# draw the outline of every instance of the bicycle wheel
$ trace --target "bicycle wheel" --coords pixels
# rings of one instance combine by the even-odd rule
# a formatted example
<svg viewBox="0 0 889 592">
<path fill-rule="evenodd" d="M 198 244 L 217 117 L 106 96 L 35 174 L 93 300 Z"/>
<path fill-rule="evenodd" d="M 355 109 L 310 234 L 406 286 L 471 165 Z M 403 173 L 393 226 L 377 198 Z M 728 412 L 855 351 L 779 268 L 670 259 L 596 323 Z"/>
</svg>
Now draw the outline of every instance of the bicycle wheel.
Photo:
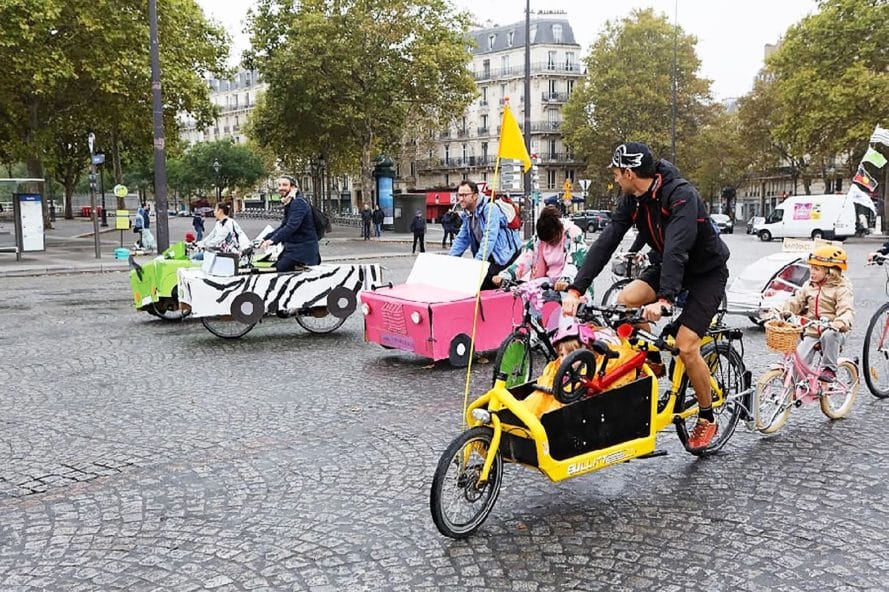
<svg viewBox="0 0 889 592">
<path fill-rule="evenodd" d="M 785 386 L 785 371 L 781 369 L 772 369 L 765 373 L 757 382 L 753 403 L 754 425 L 755 429 L 761 433 L 768 434 L 776 432 L 787 422 L 792 406 L 792 391 Z"/>
<path fill-rule="evenodd" d="M 880 307 L 870 320 L 865 336 L 863 355 L 863 370 L 865 381 L 871 393 L 878 398 L 889 398 L 889 301 Z"/>
<path fill-rule="evenodd" d="M 603 295 L 601 303 L 602 306 L 613 306 L 617 304 L 617 297 L 621 290 L 633 280 L 627 278 L 626 279 L 622 279 L 615 282 L 607 289 Z"/>
<path fill-rule="evenodd" d="M 498 349 L 494 364 L 492 380 L 492 386 L 496 380 L 500 372 L 506 375 L 506 387 L 511 388 L 517 385 L 529 382 L 532 376 L 533 358 L 530 336 L 526 331 L 516 330 L 506 337 Z"/>
<path fill-rule="evenodd" d="M 835 382 L 823 386 L 822 395 L 819 401 L 822 412 L 831 419 L 839 419 L 848 414 L 854 404 L 860 385 L 860 378 L 857 366 L 851 360 L 844 360 L 838 365 Z"/>
<path fill-rule="evenodd" d="M 722 404 L 714 397 L 713 409 L 718 428 L 718 432 L 708 447 L 701 454 L 711 454 L 721 449 L 732 436 L 737 426 L 742 409 L 737 396 L 744 388 L 744 376 L 746 368 L 740 355 L 728 342 L 710 343 L 703 347 L 701 353 L 722 392 Z M 694 392 L 686 375 L 681 382 L 677 398 L 677 405 L 681 404 L 683 409 L 695 408 L 698 404 Z M 687 419 L 685 427 L 688 431 L 692 430 L 699 417 L 695 414 Z"/>
<path fill-rule="evenodd" d="M 295 318 L 296 322 L 305 330 L 316 334 L 323 334 L 332 332 L 344 324 L 347 317 L 341 318 L 331 315 L 326 307 L 316 307 L 298 313 Z"/>
<path fill-rule="evenodd" d="M 589 393 L 588 381 L 594 378 L 596 373 L 596 358 L 593 353 L 584 348 L 569 353 L 560 364 L 553 379 L 553 394 L 559 402 L 566 405 L 577 401 Z"/>
<path fill-rule="evenodd" d="M 216 336 L 225 339 L 237 339 L 247 334 L 255 325 L 255 323 L 249 324 L 238 321 L 230 316 L 208 317 L 201 318 L 202 325 L 209 331 Z"/>
<path fill-rule="evenodd" d="M 453 440 L 441 456 L 434 475 L 430 496 L 430 507 L 434 524 L 443 535 L 457 539 L 466 538 L 478 529 L 490 513 L 498 497 L 502 478 L 502 455 L 497 451 L 486 482 L 479 482 L 479 476 L 488 453 L 494 430 L 488 427 L 479 426 L 466 431 Z"/>
</svg>

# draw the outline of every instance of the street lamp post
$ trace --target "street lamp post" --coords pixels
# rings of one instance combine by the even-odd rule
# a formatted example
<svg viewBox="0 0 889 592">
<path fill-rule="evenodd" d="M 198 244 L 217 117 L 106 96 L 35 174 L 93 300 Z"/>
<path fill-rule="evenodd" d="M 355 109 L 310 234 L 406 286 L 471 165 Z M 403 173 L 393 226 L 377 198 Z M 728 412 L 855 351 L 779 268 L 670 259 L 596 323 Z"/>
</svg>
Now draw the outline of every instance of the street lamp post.
<svg viewBox="0 0 889 592">
<path fill-rule="evenodd" d="M 212 166 L 215 172 L 216 178 L 216 185 L 217 203 L 221 202 L 221 188 L 219 184 L 219 175 L 221 166 L 218 160 L 214 160 Z"/>
</svg>

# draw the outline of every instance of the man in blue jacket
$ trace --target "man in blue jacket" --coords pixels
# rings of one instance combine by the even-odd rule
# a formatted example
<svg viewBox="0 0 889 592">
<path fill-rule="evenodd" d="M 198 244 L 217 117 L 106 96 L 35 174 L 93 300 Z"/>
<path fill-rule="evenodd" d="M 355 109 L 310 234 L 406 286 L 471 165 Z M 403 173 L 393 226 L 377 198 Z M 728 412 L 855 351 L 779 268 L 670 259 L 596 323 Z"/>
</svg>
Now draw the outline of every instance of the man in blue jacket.
<svg viewBox="0 0 889 592">
<path fill-rule="evenodd" d="M 319 241 L 315 228 L 314 218 L 309 202 L 300 195 L 296 180 L 289 176 L 283 176 L 278 179 L 278 189 L 284 208 L 283 220 L 279 227 L 267 236 L 259 248 L 265 250 L 272 244 L 283 243 L 283 250 L 276 262 L 275 267 L 278 272 L 291 271 L 302 265 L 320 265 Z"/>
<path fill-rule="evenodd" d="M 457 187 L 457 200 L 463 211 L 460 215 L 463 222 L 448 255 L 460 257 L 469 248 L 476 260 L 489 262 L 488 270 L 480 289 L 495 289 L 492 278 L 512 263 L 518 255 L 521 241 L 517 231 L 508 228 L 506 219 L 499 208 L 486 197 L 479 195 L 476 183 L 463 179 Z"/>
</svg>

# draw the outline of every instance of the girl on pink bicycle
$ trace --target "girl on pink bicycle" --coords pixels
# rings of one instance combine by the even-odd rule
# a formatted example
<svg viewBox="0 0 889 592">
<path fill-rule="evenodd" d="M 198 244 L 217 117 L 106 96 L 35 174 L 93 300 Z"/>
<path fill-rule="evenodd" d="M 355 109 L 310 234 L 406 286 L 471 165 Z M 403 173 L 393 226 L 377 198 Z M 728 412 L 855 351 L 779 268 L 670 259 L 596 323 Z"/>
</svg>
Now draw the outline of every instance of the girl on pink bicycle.
<svg viewBox="0 0 889 592">
<path fill-rule="evenodd" d="M 847 268 L 847 255 L 843 248 L 827 245 L 815 248 L 808 259 L 811 271 L 809 282 L 797 291 L 793 297 L 786 301 L 781 312 L 808 317 L 817 320 L 825 319 L 829 321 L 829 330 L 825 330 L 818 326 L 811 326 L 805 330 L 804 336 L 797 348 L 797 355 L 807 363 L 811 363 L 816 347 L 819 343 L 822 353 L 822 369 L 819 378 L 822 382 L 833 382 L 836 378 L 837 360 L 845 339 L 845 335 L 852 327 L 854 316 L 853 287 L 848 278 L 842 274 Z"/>
</svg>

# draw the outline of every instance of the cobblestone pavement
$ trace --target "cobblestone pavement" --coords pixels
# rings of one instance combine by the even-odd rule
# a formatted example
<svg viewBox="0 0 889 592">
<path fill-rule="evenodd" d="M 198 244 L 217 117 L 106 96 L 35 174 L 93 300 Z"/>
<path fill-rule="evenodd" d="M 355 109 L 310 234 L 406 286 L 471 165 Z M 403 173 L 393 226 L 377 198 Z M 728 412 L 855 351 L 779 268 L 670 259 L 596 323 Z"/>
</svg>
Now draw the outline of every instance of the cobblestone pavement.
<svg viewBox="0 0 889 592">
<path fill-rule="evenodd" d="M 742 427 L 720 456 L 697 460 L 683 452 L 671 432 L 660 436 L 667 457 L 634 462 L 557 484 L 523 467 L 506 467 L 500 499 L 478 535 L 461 543 L 440 537 L 429 516 L 429 487 L 438 457 L 460 428 L 464 372 L 363 343 L 361 320 L 356 314 L 332 336 L 307 335 L 291 320 L 271 319 L 235 343 L 215 339 L 197 321 L 167 325 L 131 309 L 125 274 L 9 278 L 0 283 L 0 524 L 0 590 L 17 590 L 633 590 L 885 590 L 889 565 L 884 552 L 889 514 L 887 493 L 889 405 L 863 390 L 849 419 L 830 423 L 814 406 L 795 410 L 787 426 L 771 439 L 747 433 Z M 882 271 L 854 264 L 851 273 L 856 285 L 859 321 L 846 352 L 858 354 L 869 314 L 884 300 Z M 743 236 L 733 236 L 733 270 L 778 247 Z M 775 357 L 763 348 L 762 330 L 745 330 L 745 359 L 757 375 Z M 387 261 L 387 277 L 397 282 L 407 276 L 409 258 Z M 478 363 L 473 376 L 473 393 L 482 392 L 491 366 Z M 849 252 L 859 261 L 873 245 L 851 243 Z"/>
</svg>

